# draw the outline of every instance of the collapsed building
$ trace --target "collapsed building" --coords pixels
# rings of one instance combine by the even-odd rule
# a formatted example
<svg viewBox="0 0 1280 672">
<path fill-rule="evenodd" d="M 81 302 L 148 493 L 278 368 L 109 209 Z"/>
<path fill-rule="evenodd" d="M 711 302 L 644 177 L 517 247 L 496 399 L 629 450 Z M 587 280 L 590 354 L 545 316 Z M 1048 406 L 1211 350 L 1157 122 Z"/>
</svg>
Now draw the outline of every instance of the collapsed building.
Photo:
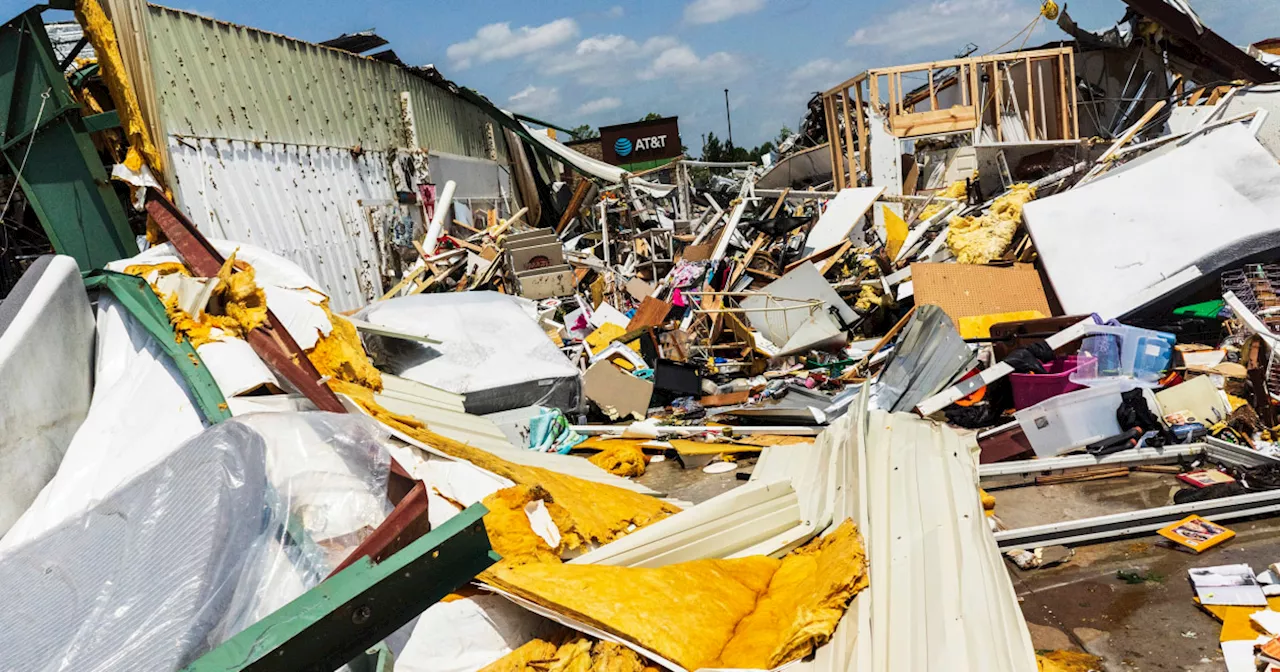
<svg viewBox="0 0 1280 672">
<path fill-rule="evenodd" d="M 506 112 L 432 68 L 406 65 L 373 30 L 311 43 L 136 0 L 76 0 L 76 21 L 45 24 L 38 6 L 0 27 L 8 184 L 0 325 L 0 453 L 7 467 L 0 499 L 0 575 L 13 599 L 0 657 L 12 669 L 263 669 L 542 670 L 556 669 L 1083 670 L 1119 666 L 1147 643 L 1119 610 L 1172 614 L 1220 631 L 1212 646 L 1191 649 L 1195 631 L 1144 655 L 1173 667 L 1211 656 L 1232 671 L 1270 664 L 1279 649 L 1273 515 L 1280 508 L 1275 233 L 1269 222 L 1280 177 L 1275 63 L 1266 41 L 1245 50 L 1226 43 L 1181 2 L 1133 0 L 1115 29 L 1089 34 L 1050 1 L 1040 11 L 1070 38 L 1029 49 L 870 69 L 814 97 L 803 125 L 770 165 L 700 161 L 669 150 L 651 162 L 649 136 L 563 144 L 550 123 Z M 1188 574 L 1186 590 L 1137 593 L 1170 571 Z"/>
</svg>

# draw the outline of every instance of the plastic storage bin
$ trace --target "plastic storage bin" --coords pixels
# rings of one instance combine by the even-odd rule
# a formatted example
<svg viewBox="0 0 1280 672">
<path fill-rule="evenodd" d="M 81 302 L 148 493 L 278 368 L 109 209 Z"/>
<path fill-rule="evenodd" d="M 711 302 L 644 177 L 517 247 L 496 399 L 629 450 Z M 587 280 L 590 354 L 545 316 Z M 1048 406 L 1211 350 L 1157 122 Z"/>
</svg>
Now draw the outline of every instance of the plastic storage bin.
<svg viewBox="0 0 1280 672">
<path fill-rule="evenodd" d="M 1122 402 L 1121 393 L 1139 386 L 1133 381 L 1107 383 L 1057 396 L 1025 409 L 1016 412 L 1015 416 L 1037 456 L 1050 457 L 1122 433 L 1115 413 Z"/>
<path fill-rule="evenodd" d="M 1122 380 L 1132 380 L 1145 387 L 1155 387 L 1164 371 L 1169 367 L 1177 337 L 1169 333 L 1124 326 L 1095 325 L 1090 327 L 1078 353 L 1080 360 L 1076 371 L 1070 375 L 1070 380 L 1078 384 L 1092 387 L 1109 381 Z"/>
<path fill-rule="evenodd" d="M 1047 399 L 1080 389 L 1086 386 L 1071 381 L 1070 376 L 1076 372 L 1080 358 L 1075 355 L 1061 357 L 1044 365 L 1046 374 L 1017 373 L 1011 374 L 1010 378 L 1015 409 L 1021 410 L 1039 403 Z"/>
</svg>

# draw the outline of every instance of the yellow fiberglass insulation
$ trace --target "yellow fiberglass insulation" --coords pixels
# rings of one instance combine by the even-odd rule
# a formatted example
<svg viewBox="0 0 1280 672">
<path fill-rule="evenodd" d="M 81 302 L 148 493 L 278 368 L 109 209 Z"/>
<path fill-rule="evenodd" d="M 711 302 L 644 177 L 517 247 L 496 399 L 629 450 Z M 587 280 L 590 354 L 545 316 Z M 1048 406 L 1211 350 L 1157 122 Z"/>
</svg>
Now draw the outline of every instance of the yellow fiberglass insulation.
<svg viewBox="0 0 1280 672">
<path fill-rule="evenodd" d="M 348 320 L 333 313 L 326 298 L 321 305 L 327 316 L 332 328 L 329 334 L 321 334 L 314 348 L 308 352 L 308 358 L 320 374 L 331 378 L 351 383 L 376 391 L 382 390 L 382 381 L 381 374 L 369 360 L 355 326 Z"/>
<path fill-rule="evenodd" d="M 612 445 L 587 460 L 613 474 L 624 477 L 637 477 L 645 474 L 646 462 L 643 450 L 633 445 Z"/>
<path fill-rule="evenodd" d="M 583 548 L 588 544 L 605 544 L 628 533 L 679 512 L 679 508 L 650 496 L 609 485 L 588 481 L 542 468 L 515 464 L 488 452 L 435 433 L 415 418 L 390 412 L 375 401 L 371 389 L 334 379 L 328 383 L 335 392 L 347 394 L 369 413 L 381 422 L 445 453 L 512 481 L 517 485 L 540 486 L 559 507 L 550 510 L 562 537 L 558 552 L 562 554 Z M 556 510 L 564 510 L 566 519 L 556 519 Z"/>
<path fill-rule="evenodd" d="M 965 199 L 967 196 L 967 183 L 964 179 L 954 182 L 946 189 L 936 194 L 938 198 Z M 942 211 L 945 205 L 941 203 L 932 203 L 927 206 L 918 217 L 918 221 L 925 221 Z"/>
<path fill-rule="evenodd" d="M 517 486 L 497 491 L 484 498 L 482 502 L 490 512 L 483 518 L 492 549 L 502 556 L 502 562 L 510 564 L 524 564 L 530 562 L 560 563 L 560 556 L 544 540 L 533 531 L 526 513 L 526 505 L 541 500 L 559 528 L 559 519 L 563 520 L 568 516 L 540 486 Z"/>
<path fill-rule="evenodd" d="M 221 338 L 211 331 L 216 328 L 223 332 L 222 336 L 243 338 L 249 331 L 267 322 L 267 309 L 264 291 L 256 284 L 253 267 L 243 262 L 236 263 L 234 252 L 226 261 L 217 275 L 219 282 L 212 292 L 206 312 L 198 317 L 189 314 L 179 308 L 177 295 L 162 295 L 151 285 L 164 304 L 169 319 L 179 337 L 185 337 L 195 347 Z M 160 276 L 175 273 L 191 276 L 186 266 L 176 262 L 164 262 L 157 264 L 141 264 L 126 266 L 125 273 L 145 278 L 153 272 Z M 232 274 L 233 267 L 239 271 Z"/>
<path fill-rule="evenodd" d="M 500 564 L 487 571 L 481 578 L 492 585 L 627 640 L 689 670 L 717 667 L 770 669 L 803 657 L 828 640 L 854 595 L 867 586 L 866 559 L 858 532 L 852 521 L 846 521 L 834 531 L 779 560 L 763 556 L 692 561 L 654 568 L 532 563 L 515 566 Z"/>
<path fill-rule="evenodd" d="M 1045 652 L 1037 655 L 1037 661 L 1040 672 L 1091 672 L 1103 670 L 1102 659 L 1084 652 L 1062 650 Z"/>
<path fill-rule="evenodd" d="M 639 654 L 619 644 L 603 641 L 594 641 L 579 635 L 561 637 L 564 643 L 536 639 L 523 645 L 497 661 L 483 668 L 482 672 L 657 672 L 655 667 L 648 664 Z"/>
<path fill-rule="evenodd" d="M 122 128 L 127 137 L 129 145 L 124 163 L 132 172 L 140 170 L 144 160 L 158 179 L 162 179 L 163 171 L 161 156 L 153 142 L 141 112 L 138 100 L 128 78 L 120 53 L 114 27 L 97 0 L 78 0 L 75 4 L 75 15 L 97 56 L 103 79 L 119 114 Z"/>
<path fill-rule="evenodd" d="M 978 217 L 952 217 L 946 243 L 959 263 L 974 264 L 985 264 L 1000 257 L 1008 247 L 1021 221 L 1023 205 L 1035 198 L 1035 190 L 1029 184 L 1017 184 L 1012 187 L 1008 193 L 998 198 L 986 213 Z"/>
</svg>

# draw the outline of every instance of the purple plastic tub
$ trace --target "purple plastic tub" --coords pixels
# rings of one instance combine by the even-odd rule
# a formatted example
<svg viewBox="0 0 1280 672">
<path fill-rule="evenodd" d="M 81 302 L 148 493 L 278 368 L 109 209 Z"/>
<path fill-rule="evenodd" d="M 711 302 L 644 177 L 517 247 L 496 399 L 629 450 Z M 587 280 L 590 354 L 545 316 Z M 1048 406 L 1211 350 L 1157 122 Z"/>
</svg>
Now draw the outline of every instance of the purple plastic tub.
<svg viewBox="0 0 1280 672">
<path fill-rule="evenodd" d="M 1014 373 L 1010 375 L 1015 410 L 1021 410 L 1037 404 L 1047 399 L 1086 387 L 1070 381 L 1069 377 L 1077 369 L 1080 357 L 1073 355 L 1069 355 L 1045 364 L 1046 374 L 1028 374 Z"/>
</svg>

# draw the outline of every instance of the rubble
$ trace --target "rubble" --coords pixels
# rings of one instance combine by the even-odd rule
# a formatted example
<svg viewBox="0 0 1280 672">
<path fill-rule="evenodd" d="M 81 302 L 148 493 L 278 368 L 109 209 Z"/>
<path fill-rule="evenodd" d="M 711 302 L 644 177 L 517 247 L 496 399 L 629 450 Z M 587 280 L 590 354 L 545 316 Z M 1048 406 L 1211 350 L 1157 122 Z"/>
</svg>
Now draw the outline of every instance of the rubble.
<svg viewBox="0 0 1280 672">
<path fill-rule="evenodd" d="M 20 57 L 2 66 L 21 91 L 47 90 L 57 112 L 15 107 L 8 156 L 23 229 L 46 237 L 12 246 L 34 259 L 0 305 L 0 451 L 7 467 L 0 507 L 0 563 L 16 605 L 1 649 L 14 669 L 172 669 L 637 670 L 1064 670 L 1120 665 L 1110 652 L 1040 646 L 1032 603 L 1067 585 L 1071 604 L 1113 592 L 1075 589 L 1095 555 L 1121 551 L 1132 591 L 1186 569 L 1190 585 L 1161 587 L 1187 615 L 1220 620 L 1221 660 L 1232 670 L 1280 661 L 1273 529 L 1256 529 L 1280 513 L 1280 269 L 1271 217 L 1280 185 L 1273 44 L 1232 48 L 1182 3 L 1135 0 L 1116 29 L 1090 34 L 1050 1 L 1032 22 L 1053 21 L 1072 39 L 1003 53 L 871 68 L 812 98 L 800 131 L 759 162 L 697 160 L 680 146 L 677 118 L 607 128 L 608 141 L 563 143 L 552 124 L 504 111 L 430 67 L 406 66 L 372 30 L 313 44 L 164 7 L 76 1 L 85 40 L 24 40 L 42 21 L 37 7 L 0 28 Z M 327 93 L 355 89 L 340 119 L 323 118 Z M 1124 538 L 1163 563 L 1156 574 L 1116 547 Z M 56 161 L 68 192 L 27 177 Z M 208 59 L 184 52 L 203 41 Z M 251 71 L 253 97 L 237 85 Z"/>
</svg>

